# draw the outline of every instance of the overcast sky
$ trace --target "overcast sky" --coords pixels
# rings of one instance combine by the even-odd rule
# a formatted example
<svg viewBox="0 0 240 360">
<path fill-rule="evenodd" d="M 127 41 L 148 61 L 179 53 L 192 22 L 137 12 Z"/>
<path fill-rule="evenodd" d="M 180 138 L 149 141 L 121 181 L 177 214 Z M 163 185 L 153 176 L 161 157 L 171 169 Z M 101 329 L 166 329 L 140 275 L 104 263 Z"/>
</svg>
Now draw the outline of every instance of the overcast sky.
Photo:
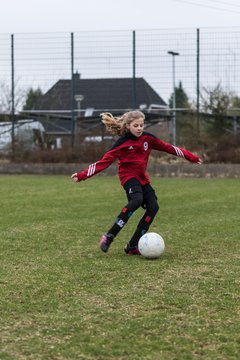
<svg viewBox="0 0 240 360">
<path fill-rule="evenodd" d="M 6 0 L 2 5 L 0 13 L 0 33 L 4 34 L 9 33 L 52 32 L 71 32 L 95 30 L 125 30 L 175 28 L 230 27 L 240 25 L 240 0 L 129 0 Z"/>
</svg>

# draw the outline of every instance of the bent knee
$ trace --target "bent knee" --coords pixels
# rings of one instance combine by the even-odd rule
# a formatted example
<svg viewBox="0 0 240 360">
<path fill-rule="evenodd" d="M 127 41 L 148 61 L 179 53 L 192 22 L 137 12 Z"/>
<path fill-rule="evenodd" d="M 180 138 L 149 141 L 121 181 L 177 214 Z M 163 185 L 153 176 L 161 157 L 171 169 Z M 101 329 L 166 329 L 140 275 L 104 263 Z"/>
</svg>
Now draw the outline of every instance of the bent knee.
<svg viewBox="0 0 240 360">
<path fill-rule="evenodd" d="M 151 204 L 147 209 L 148 212 L 151 213 L 152 216 L 155 216 L 159 210 L 159 206 L 157 202 L 155 202 Z"/>
<path fill-rule="evenodd" d="M 129 202 L 127 207 L 133 211 L 134 211 L 139 208 L 142 204 L 143 202 L 143 198 L 142 194 L 139 193 L 138 196 L 133 196 Z"/>
</svg>

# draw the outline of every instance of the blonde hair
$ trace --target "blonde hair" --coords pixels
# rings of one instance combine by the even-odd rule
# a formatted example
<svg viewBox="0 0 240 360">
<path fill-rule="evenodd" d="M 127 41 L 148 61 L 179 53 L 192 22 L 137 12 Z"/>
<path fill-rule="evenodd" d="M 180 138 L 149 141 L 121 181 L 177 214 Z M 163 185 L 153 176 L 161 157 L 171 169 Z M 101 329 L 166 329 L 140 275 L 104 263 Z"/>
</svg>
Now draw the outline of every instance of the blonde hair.
<svg viewBox="0 0 240 360">
<path fill-rule="evenodd" d="M 123 114 L 122 116 L 118 117 L 114 117 L 111 113 L 107 112 L 105 113 L 101 113 L 100 116 L 102 117 L 102 121 L 105 125 L 108 132 L 109 132 L 113 135 L 123 135 L 127 132 L 127 128 L 126 125 L 130 125 L 131 122 L 137 119 L 141 118 L 145 119 L 145 114 L 140 111 L 137 110 L 133 111 L 129 111 Z"/>
</svg>

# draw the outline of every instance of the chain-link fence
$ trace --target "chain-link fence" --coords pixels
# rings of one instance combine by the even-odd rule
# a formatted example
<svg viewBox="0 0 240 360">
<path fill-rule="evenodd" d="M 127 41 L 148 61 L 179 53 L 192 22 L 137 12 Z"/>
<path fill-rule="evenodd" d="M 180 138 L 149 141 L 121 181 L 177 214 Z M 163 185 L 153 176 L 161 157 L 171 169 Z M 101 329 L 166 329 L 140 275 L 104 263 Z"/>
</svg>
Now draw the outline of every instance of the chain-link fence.
<svg viewBox="0 0 240 360">
<path fill-rule="evenodd" d="M 240 28 L 206 28 L 202 29 L 158 29 L 154 30 L 82 32 L 66 33 L 0 34 L 0 113 L 9 113 L 13 122 L 16 114 L 21 111 L 26 99 L 29 89 L 41 89 L 42 93 L 46 93 L 49 89 L 61 79 L 72 79 L 75 72 L 81 73 L 81 79 L 120 78 L 143 78 L 167 104 L 175 92 L 175 88 L 181 83 L 182 88 L 186 94 L 191 111 L 201 112 L 203 104 L 202 100 L 204 92 L 208 93 L 220 86 L 223 93 L 236 98 L 240 97 Z M 72 101 L 69 111 L 72 118 L 76 115 L 76 103 Z M 140 106 L 136 102 L 136 97 L 132 96 L 132 109 Z M 236 133 L 239 126 L 238 120 L 232 123 L 232 127 Z M 69 97 L 74 98 L 74 88 L 71 87 Z M 198 116 L 193 118 L 196 124 L 202 117 Z M 180 109 L 176 109 L 175 115 L 179 113 Z M 196 127 L 198 132 L 200 127 L 198 123 Z"/>
</svg>

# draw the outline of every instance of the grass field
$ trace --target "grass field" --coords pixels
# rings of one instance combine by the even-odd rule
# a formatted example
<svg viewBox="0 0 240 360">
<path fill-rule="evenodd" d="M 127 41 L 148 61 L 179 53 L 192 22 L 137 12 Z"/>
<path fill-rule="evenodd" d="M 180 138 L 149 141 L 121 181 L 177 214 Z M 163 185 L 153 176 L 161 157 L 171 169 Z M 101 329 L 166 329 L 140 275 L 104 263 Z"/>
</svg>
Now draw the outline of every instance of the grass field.
<svg viewBox="0 0 240 360">
<path fill-rule="evenodd" d="M 125 195 L 116 177 L 100 176 L 79 184 L 72 183 L 67 176 L 0 176 L 1 207 L 0 248 L 0 322 L 1 360 L 42 359 L 60 360 L 65 359 L 128 360 L 239 359 L 240 349 L 239 277 L 240 261 L 239 243 L 240 237 L 240 180 L 169 179 L 153 178 L 152 182 L 158 195 L 160 210 L 150 230 L 160 233 L 165 240 L 166 248 L 164 255 L 156 260 L 147 260 L 142 257 L 125 255 L 123 249 L 143 211 L 139 209 L 119 235 L 107 255 L 98 250 L 99 237 L 107 230 L 125 203 Z"/>
</svg>

